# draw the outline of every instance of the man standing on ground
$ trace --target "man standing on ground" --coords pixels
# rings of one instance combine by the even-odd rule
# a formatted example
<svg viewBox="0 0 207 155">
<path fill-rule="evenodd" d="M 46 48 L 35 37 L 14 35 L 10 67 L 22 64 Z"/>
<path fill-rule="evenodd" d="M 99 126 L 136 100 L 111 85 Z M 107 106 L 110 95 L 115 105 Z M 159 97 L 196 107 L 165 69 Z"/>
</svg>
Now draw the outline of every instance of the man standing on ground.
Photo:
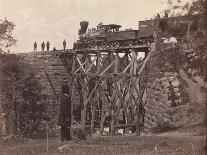
<svg viewBox="0 0 207 155">
<path fill-rule="evenodd" d="M 41 45 L 42 51 L 44 51 L 45 45 L 44 40 Z"/>
<path fill-rule="evenodd" d="M 49 41 L 48 40 L 46 44 L 47 50 L 48 51 L 49 51 L 50 45 Z"/>
<path fill-rule="evenodd" d="M 34 51 L 38 50 L 37 49 L 37 44 L 35 40 L 34 47 Z"/>
<path fill-rule="evenodd" d="M 64 38 L 63 45 L 64 51 L 66 48 L 66 42 Z"/>
<path fill-rule="evenodd" d="M 66 141 L 71 140 L 70 128 L 71 126 L 71 97 L 69 91 L 69 89 L 67 85 L 63 85 L 62 88 L 62 93 L 60 97 L 59 113 L 58 120 L 58 125 L 61 126 L 61 141 L 65 141 L 66 139 Z"/>
</svg>

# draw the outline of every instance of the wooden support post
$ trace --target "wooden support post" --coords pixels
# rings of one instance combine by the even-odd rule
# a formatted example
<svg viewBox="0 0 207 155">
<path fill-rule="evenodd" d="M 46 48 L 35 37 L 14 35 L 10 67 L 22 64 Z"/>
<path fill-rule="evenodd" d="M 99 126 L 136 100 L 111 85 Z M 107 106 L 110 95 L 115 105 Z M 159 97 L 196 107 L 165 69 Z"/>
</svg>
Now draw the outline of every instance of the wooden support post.
<svg viewBox="0 0 207 155">
<path fill-rule="evenodd" d="M 132 74 L 133 73 L 134 65 L 135 55 L 135 51 L 133 49 L 132 54 L 131 60 L 132 64 L 130 68 L 130 73 Z"/>
<path fill-rule="evenodd" d="M 73 79 L 72 84 L 71 99 L 71 117 L 72 115 L 71 120 L 71 127 L 73 125 L 74 117 L 73 111 L 74 103 L 74 85 L 77 81 L 77 77 L 74 75 L 73 74 L 72 81 Z M 75 69 L 75 57 L 73 53 L 72 60 L 72 71 L 70 72 L 74 73 Z M 73 128 L 70 128 L 70 132 L 72 137 L 73 137 Z"/>
<path fill-rule="evenodd" d="M 136 51 L 134 59 L 134 73 L 136 76 L 137 66 L 137 55 L 138 55 Z"/>
<path fill-rule="evenodd" d="M 101 56 L 98 52 L 97 54 L 96 57 L 97 55 L 96 66 L 96 73 L 99 74 L 101 70 L 101 63 L 100 65 L 101 61 L 100 59 L 102 58 L 100 58 Z"/>
<path fill-rule="evenodd" d="M 115 113 L 114 108 L 112 108 L 111 113 L 112 120 L 111 121 L 111 135 L 113 136 L 115 133 L 115 127 L 114 129 L 115 121 Z"/>
<path fill-rule="evenodd" d="M 72 69 L 71 73 L 74 73 L 76 65 L 75 64 L 75 56 L 77 55 L 73 54 L 72 59 Z"/>
<path fill-rule="evenodd" d="M 94 128 L 95 114 L 97 98 L 96 97 L 94 101 L 93 99 L 92 108 L 92 113 L 91 126 L 91 136 L 93 136 Z"/>
<path fill-rule="evenodd" d="M 101 135 L 103 135 L 104 129 L 104 125 L 105 117 L 104 113 L 105 109 L 105 103 L 106 102 L 102 101 L 102 105 L 101 118 L 100 127 Z"/>
<path fill-rule="evenodd" d="M 118 68 L 119 58 L 118 53 L 116 53 L 115 60 L 114 73 L 117 74 L 118 72 Z"/>
<path fill-rule="evenodd" d="M 108 108 L 109 106 L 107 102 L 106 95 L 106 91 L 105 93 L 104 87 L 103 89 L 100 85 L 99 90 L 101 95 L 102 101 L 102 105 L 101 120 L 100 125 L 101 131 L 101 135 L 103 135 L 104 129 L 104 124 L 106 116 L 106 112 L 105 114 L 103 113 L 107 111 L 106 110 L 105 107 L 106 109 L 106 104 Z M 108 111 L 107 112 L 109 112 L 109 108 Z M 103 81 L 105 82 L 107 81 Z M 107 83 L 103 83 L 105 84 Z"/>
<path fill-rule="evenodd" d="M 84 89 L 83 96 L 83 101 L 84 99 L 83 104 L 83 108 L 81 110 L 81 122 L 82 128 L 85 128 L 86 118 L 86 112 L 87 98 L 87 94 L 88 94 L 86 89 Z"/>
</svg>

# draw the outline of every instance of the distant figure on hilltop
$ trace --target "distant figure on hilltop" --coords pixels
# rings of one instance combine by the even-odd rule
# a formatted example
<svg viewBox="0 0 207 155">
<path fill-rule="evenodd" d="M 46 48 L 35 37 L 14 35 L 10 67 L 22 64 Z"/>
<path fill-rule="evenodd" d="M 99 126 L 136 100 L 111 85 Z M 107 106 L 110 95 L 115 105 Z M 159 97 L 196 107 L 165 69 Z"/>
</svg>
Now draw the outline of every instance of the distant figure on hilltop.
<svg viewBox="0 0 207 155">
<path fill-rule="evenodd" d="M 54 53 L 56 50 L 55 46 L 53 49 Z"/>
<path fill-rule="evenodd" d="M 165 17 L 167 18 L 168 17 L 168 13 L 166 11 L 165 13 Z"/>
<path fill-rule="evenodd" d="M 160 18 L 160 14 L 158 12 L 156 18 Z"/>
<path fill-rule="evenodd" d="M 64 51 L 66 48 L 66 42 L 64 38 L 63 45 Z"/>
<path fill-rule="evenodd" d="M 37 44 L 35 40 L 34 47 L 34 51 L 38 50 L 37 49 Z"/>
<path fill-rule="evenodd" d="M 41 45 L 42 51 L 44 51 L 45 45 L 44 40 Z"/>
<path fill-rule="evenodd" d="M 48 51 L 49 51 L 50 45 L 49 41 L 48 40 L 46 44 L 47 50 Z"/>
</svg>

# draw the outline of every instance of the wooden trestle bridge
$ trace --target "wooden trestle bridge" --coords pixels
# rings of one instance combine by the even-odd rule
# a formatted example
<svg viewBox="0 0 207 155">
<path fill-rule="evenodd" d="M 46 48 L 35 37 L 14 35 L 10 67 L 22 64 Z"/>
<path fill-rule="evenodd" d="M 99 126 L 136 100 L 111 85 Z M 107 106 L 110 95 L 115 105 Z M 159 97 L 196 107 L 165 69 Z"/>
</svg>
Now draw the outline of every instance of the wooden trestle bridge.
<svg viewBox="0 0 207 155">
<path fill-rule="evenodd" d="M 143 97 L 146 92 L 146 79 L 144 75 L 146 64 L 150 57 L 153 43 L 152 44 L 120 48 L 91 49 L 79 50 L 75 50 L 71 53 L 64 53 L 60 56 L 68 70 L 72 78 L 73 92 L 78 83 L 78 90 L 80 95 L 81 109 L 79 120 L 82 127 L 91 129 L 92 134 L 96 128 L 102 133 L 103 133 L 105 127 L 108 126 L 112 135 L 115 134 L 116 128 L 121 128 L 132 127 L 138 135 L 143 125 L 142 113 L 143 103 Z M 141 61 L 139 57 L 141 51 L 146 56 Z M 123 121 L 119 120 L 120 115 L 123 115 L 123 110 L 125 116 Z M 74 101 L 74 95 L 72 95 L 72 101 Z"/>
</svg>

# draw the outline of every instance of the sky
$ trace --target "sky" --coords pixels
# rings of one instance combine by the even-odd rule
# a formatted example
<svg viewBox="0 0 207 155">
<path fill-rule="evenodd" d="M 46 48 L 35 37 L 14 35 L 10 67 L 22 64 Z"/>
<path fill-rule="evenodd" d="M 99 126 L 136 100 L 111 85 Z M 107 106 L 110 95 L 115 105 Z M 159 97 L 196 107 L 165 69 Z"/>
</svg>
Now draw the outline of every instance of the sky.
<svg viewBox="0 0 207 155">
<path fill-rule="evenodd" d="M 0 0 L 0 19 L 6 18 L 11 21 L 16 25 L 13 35 L 18 41 L 10 50 L 13 53 L 24 53 L 33 51 L 33 47 L 34 41 L 37 41 L 38 46 L 38 50 L 40 50 L 40 44 L 44 41 L 49 41 L 51 45 L 51 48 L 56 47 L 56 49 L 62 49 L 62 43 L 65 38 L 67 44 L 67 48 L 72 48 L 73 42 L 78 39 L 77 33 L 80 26 L 80 21 L 84 20 L 89 21 L 89 28 L 94 27 L 101 22 L 105 24 L 118 24 L 122 25 L 122 29 L 131 28 L 138 29 L 138 21 L 153 18 L 159 11 L 162 15 L 162 12 L 167 6 L 165 2 L 167 0 Z"/>
</svg>

